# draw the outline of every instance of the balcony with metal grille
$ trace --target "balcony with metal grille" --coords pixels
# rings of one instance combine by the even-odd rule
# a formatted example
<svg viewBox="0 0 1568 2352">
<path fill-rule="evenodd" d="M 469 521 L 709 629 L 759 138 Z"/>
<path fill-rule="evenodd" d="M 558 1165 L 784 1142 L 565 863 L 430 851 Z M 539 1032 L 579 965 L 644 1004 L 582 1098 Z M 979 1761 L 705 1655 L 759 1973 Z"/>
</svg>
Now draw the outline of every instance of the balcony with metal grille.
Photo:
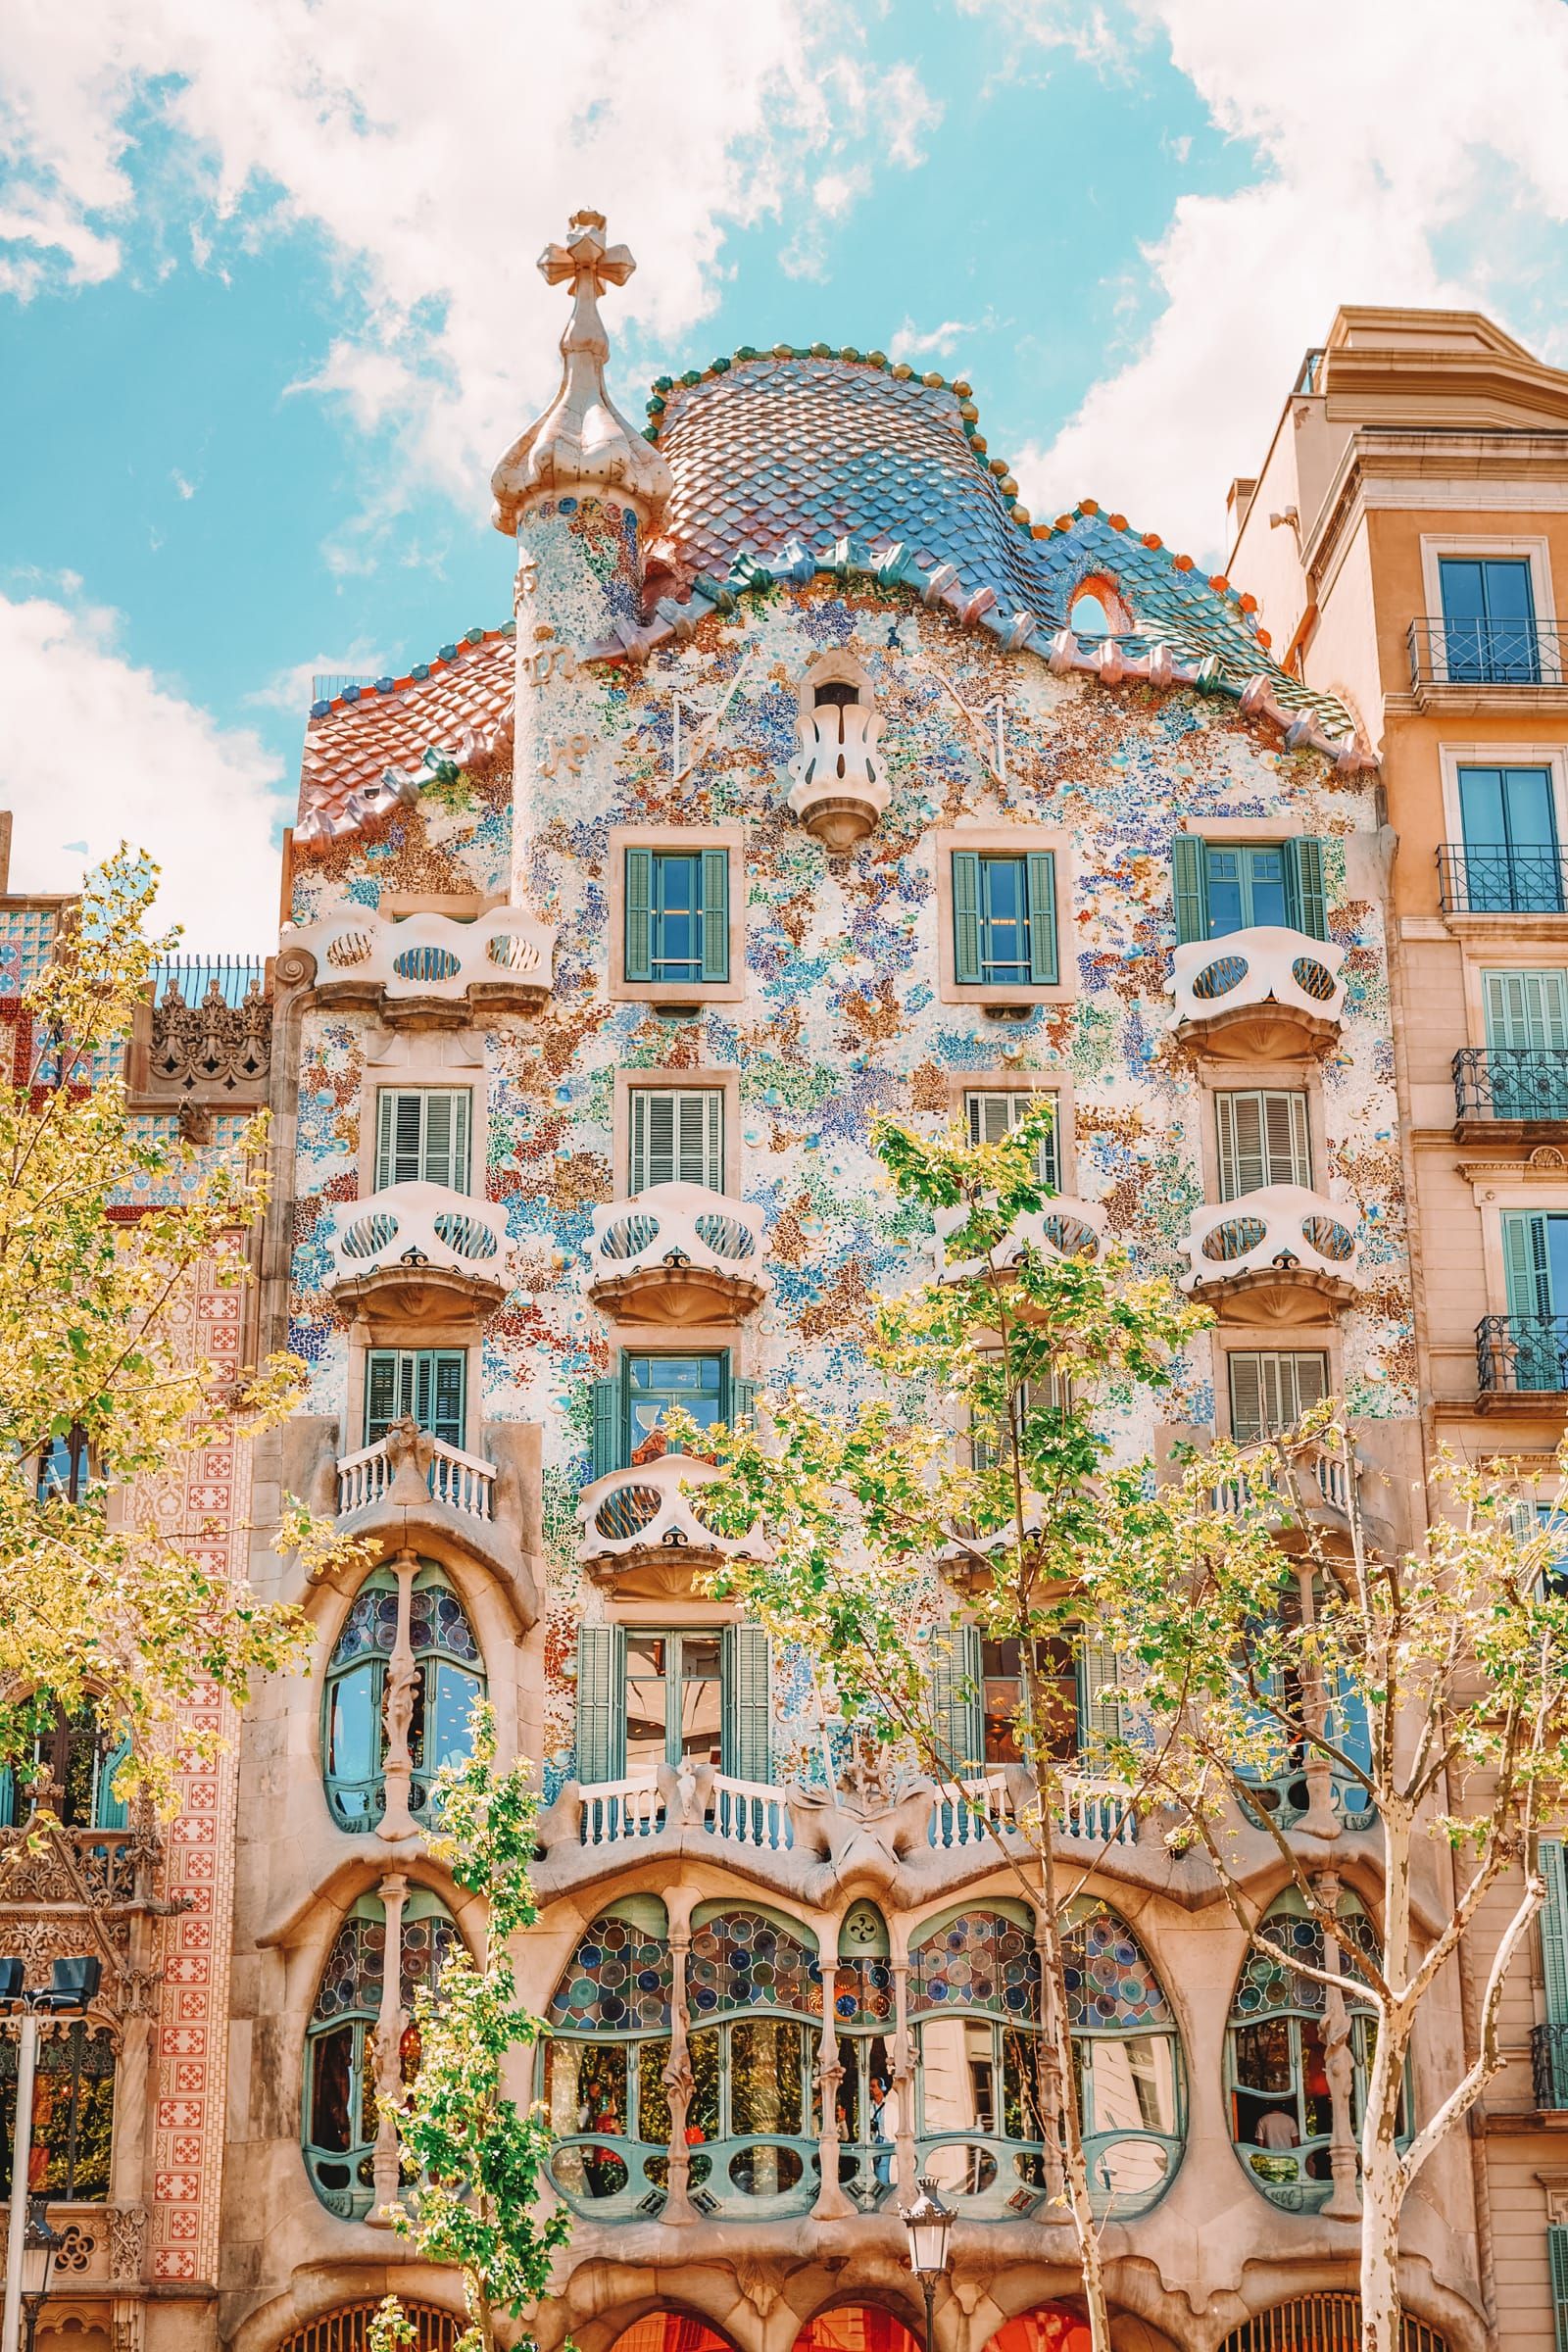
<svg viewBox="0 0 1568 2352">
<path fill-rule="evenodd" d="M 1214 1057 L 1250 1060 L 1304 1054 L 1319 1056 L 1330 1051 L 1340 1036 L 1346 991 L 1341 971 L 1346 950 L 1285 926 L 1254 926 L 1210 940 L 1184 943 L 1175 949 L 1169 990 L 1175 1001 L 1170 1024 L 1181 1042 Z"/>
<path fill-rule="evenodd" d="M 1563 657 L 1563 632 L 1554 624 L 1522 617 L 1497 621 L 1477 617 L 1451 619 L 1427 615 L 1412 619 L 1406 632 L 1411 691 L 1419 707 L 1471 708 L 1535 697 L 1554 702 L 1568 693 Z"/>
<path fill-rule="evenodd" d="M 1568 1396 L 1568 1316 L 1488 1315 L 1477 1327 L 1478 1382 L 1482 1406 L 1505 1407 L 1527 1401 L 1539 1407 Z"/>
<path fill-rule="evenodd" d="M 1357 1234 L 1345 1209 L 1305 1187 L 1272 1184 L 1227 1201 L 1201 1204 L 1195 1210 L 1182 1244 L 1191 1264 L 1179 1287 L 1207 1304 L 1223 1303 L 1226 1314 L 1234 1321 L 1269 1325 L 1316 1321 L 1352 1303 L 1359 1293 Z"/>
<path fill-rule="evenodd" d="M 1511 1131 L 1517 1140 L 1530 1141 L 1538 1128 L 1557 1136 L 1568 1121 L 1568 1050 L 1479 1048 L 1460 1049 L 1452 1059 L 1458 1140 L 1500 1140 L 1499 1130 Z"/>
<path fill-rule="evenodd" d="M 1442 911 L 1448 916 L 1562 915 L 1568 908 L 1568 856 L 1556 847 L 1520 847 L 1510 844 L 1446 843 L 1437 852 Z"/>
<path fill-rule="evenodd" d="M 1545 2023 L 1533 2027 L 1531 2040 L 1533 2094 L 1536 2110 L 1542 2114 L 1562 2116 L 1568 2113 L 1568 2025 Z"/>
</svg>

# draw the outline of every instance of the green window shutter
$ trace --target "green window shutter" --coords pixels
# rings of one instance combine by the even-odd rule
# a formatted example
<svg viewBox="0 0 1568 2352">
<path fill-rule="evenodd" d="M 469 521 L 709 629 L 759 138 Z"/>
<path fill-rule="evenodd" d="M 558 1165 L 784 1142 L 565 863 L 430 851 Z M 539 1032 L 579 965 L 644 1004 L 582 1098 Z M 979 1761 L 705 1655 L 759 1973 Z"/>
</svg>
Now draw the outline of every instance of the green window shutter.
<svg viewBox="0 0 1568 2352">
<path fill-rule="evenodd" d="M 1293 913 L 1296 927 L 1312 939 L 1328 941 L 1323 841 L 1312 837 L 1298 837 L 1285 843 L 1285 862 L 1287 882 L 1287 900 Z"/>
<path fill-rule="evenodd" d="M 725 1630 L 722 1660 L 723 1686 L 723 1769 L 738 1779 L 765 1783 L 771 1780 L 769 1648 L 765 1628 L 744 1620 Z"/>
<path fill-rule="evenodd" d="M 1492 970 L 1483 974 L 1487 1045 L 1494 1050 L 1517 1052 L 1563 1051 L 1568 1048 L 1568 973 L 1552 969 L 1530 971 Z"/>
<path fill-rule="evenodd" d="M 1058 961 L 1054 858 L 1052 852 L 1030 852 L 1025 858 L 1029 931 L 1030 980 L 1035 985 L 1055 985 L 1058 978 Z"/>
<path fill-rule="evenodd" d="M 1552 1314 L 1545 1221 L 1540 1213 L 1511 1211 L 1502 1213 L 1501 1222 L 1504 1250 L 1508 1313 L 1513 1316 L 1528 1318 Z"/>
<path fill-rule="evenodd" d="M 1568 2229 L 1560 2225 L 1549 2225 L 1547 2235 L 1556 2352 L 1568 2352 Z"/>
<path fill-rule="evenodd" d="M 1091 1749 L 1097 1744 L 1121 1737 L 1123 1728 L 1120 1664 L 1112 1648 L 1084 1637 L 1080 1644 L 1078 1661 L 1080 1747 Z"/>
<path fill-rule="evenodd" d="M 596 1479 L 622 1467 L 620 1440 L 624 1417 L 622 1407 L 622 1381 L 618 1375 L 595 1381 L 593 1385 L 592 1476 Z"/>
<path fill-rule="evenodd" d="M 405 1359 L 395 1350 L 377 1350 L 368 1355 L 366 1394 L 366 1444 L 374 1443 L 405 1408 L 402 1403 L 400 1376 Z"/>
<path fill-rule="evenodd" d="M 736 1377 L 731 1380 L 728 1418 L 732 1425 L 755 1418 L 756 1406 L 756 1381 Z"/>
<path fill-rule="evenodd" d="M 619 1780 L 624 1774 L 625 1694 L 624 1630 L 617 1626 L 579 1626 L 577 1647 L 576 1735 L 576 1777 L 581 1784 Z"/>
<path fill-rule="evenodd" d="M 983 1722 L 981 1700 L 981 1654 L 979 1630 L 968 1623 L 949 1627 L 951 1645 L 933 1646 L 930 1670 L 931 1721 L 938 1762 L 951 1778 L 974 1778 L 983 1768 Z"/>
<path fill-rule="evenodd" d="M 955 980 L 957 985 L 976 985 L 982 981 L 980 930 L 980 858 L 976 852 L 953 852 L 952 857 L 952 884 L 954 926 Z"/>
<path fill-rule="evenodd" d="M 127 1825 L 127 1810 L 123 1800 L 116 1798 L 113 1792 L 115 1777 L 130 1758 L 131 1742 L 128 1737 L 122 1739 L 105 1754 L 100 1769 L 98 1797 L 95 1809 L 94 1826 L 106 1830 L 123 1830 Z"/>
<path fill-rule="evenodd" d="M 420 1427 L 428 1430 L 441 1442 L 462 1449 L 466 1440 L 466 1355 L 455 1351 L 421 1353 L 419 1368 L 419 1404 L 416 1411 Z"/>
<path fill-rule="evenodd" d="M 1177 939 L 1179 944 L 1206 940 L 1209 932 L 1206 880 L 1206 845 L 1200 837 L 1180 832 L 1174 837 L 1172 850 L 1174 901 Z"/>
<path fill-rule="evenodd" d="M 729 854 L 723 848 L 706 848 L 701 852 L 702 956 L 702 978 L 705 983 L 724 983 L 730 978 L 729 942 Z"/>
<path fill-rule="evenodd" d="M 624 871 L 624 979 L 628 984 L 649 983 L 653 978 L 653 919 L 654 853 L 646 848 L 626 848 Z"/>
<path fill-rule="evenodd" d="M 1539 1849 L 1546 1888 L 1545 1902 L 1540 1915 L 1543 1972 L 1547 2023 L 1568 2026 L 1568 1851 L 1560 1839 L 1543 1840 Z"/>
</svg>

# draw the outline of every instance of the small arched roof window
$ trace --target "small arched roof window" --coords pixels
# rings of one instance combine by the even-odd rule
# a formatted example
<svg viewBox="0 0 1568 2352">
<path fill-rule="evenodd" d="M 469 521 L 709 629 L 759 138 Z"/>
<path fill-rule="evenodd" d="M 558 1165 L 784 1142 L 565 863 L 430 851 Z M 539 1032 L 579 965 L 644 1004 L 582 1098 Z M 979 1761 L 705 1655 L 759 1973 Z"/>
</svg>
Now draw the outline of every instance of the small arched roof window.
<svg viewBox="0 0 1568 2352">
<path fill-rule="evenodd" d="M 1114 582 L 1107 574 L 1094 573 L 1085 576 L 1074 589 L 1069 605 L 1068 627 L 1081 637 L 1098 638 L 1128 633 L 1132 626 L 1130 613 Z"/>
</svg>

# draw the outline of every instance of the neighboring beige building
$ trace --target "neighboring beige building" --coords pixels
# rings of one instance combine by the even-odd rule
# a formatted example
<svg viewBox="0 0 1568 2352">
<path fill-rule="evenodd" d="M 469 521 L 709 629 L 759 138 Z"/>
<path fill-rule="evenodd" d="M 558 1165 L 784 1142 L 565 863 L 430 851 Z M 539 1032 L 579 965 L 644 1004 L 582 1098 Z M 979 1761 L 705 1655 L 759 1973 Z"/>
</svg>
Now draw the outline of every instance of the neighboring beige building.
<svg viewBox="0 0 1568 2352">
<path fill-rule="evenodd" d="M 1319 691 L 1342 695 L 1379 757 L 1393 855 L 1390 900 L 1395 1049 L 1410 1201 L 1420 1411 L 1429 1463 L 1445 1445 L 1465 1458 L 1519 1456 L 1526 1500 L 1550 1501 L 1568 1399 L 1568 680 L 1555 581 L 1568 582 L 1568 375 L 1545 367 L 1479 314 L 1345 308 L 1322 349 L 1309 354 L 1257 478 L 1233 484 L 1231 571 L 1252 589 L 1287 668 Z M 1506 2020 L 1509 2065 L 1488 2095 L 1478 2145 L 1491 2300 L 1511 2343 L 1560 2346 L 1568 2321 L 1568 2175 L 1559 2133 L 1568 2123 L 1568 1979 L 1561 1964 L 1563 1877 L 1552 1852 L 1552 1903 L 1532 1968 L 1516 1972 Z"/>
</svg>

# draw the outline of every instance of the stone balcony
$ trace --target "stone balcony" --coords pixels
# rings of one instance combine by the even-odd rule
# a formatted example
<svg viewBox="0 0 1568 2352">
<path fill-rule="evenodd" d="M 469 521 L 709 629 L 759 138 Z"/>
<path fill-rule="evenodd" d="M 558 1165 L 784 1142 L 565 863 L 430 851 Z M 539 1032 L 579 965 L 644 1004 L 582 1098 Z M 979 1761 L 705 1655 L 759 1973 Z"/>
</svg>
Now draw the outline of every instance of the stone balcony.
<svg viewBox="0 0 1568 2352">
<path fill-rule="evenodd" d="M 486 1522 L 494 1518 L 495 1465 L 402 1422 L 380 1440 L 337 1460 L 339 1518 L 355 1518 L 386 1502 L 432 1500 L 454 1512 Z"/>
<path fill-rule="evenodd" d="M 413 1182 L 391 1186 L 359 1201 L 334 1204 L 329 1213 L 325 1237 L 331 1265 L 324 1286 L 340 1314 L 403 1323 L 449 1323 L 457 1318 L 488 1316 L 512 1287 L 506 1217 L 504 1208 L 435 1184 Z"/>
<path fill-rule="evenodd" d="M 1169 989 L 1175 1000 L 1171 1025 L 1179 1040 L 1216 1058 L 1254 1060 L 1326 1054 L 1339 1039 L 1346 992 L 1341 972 L 1345 949 L 1287 927 L 1256 926 L 1205 942 L 1190 942 L 1175 948 Z"/>
<path fill-rule="evenodd" d="M 1262 1326 L 1316 1322 L 1347 1307 L 1359 1295 L 1357 1235 L 1340 1207 L 1307 1188 L 1278 1184 L 1251 1192 L 1225 1203 L 1203 1203 L 1195 1210 L 1182 1245 L 1191 1264 L 1179 1287 L 1207 1304 L 1221 1305 L 1231 1321 Z"/>
<path fill-rule="evenodd" d="M 1097 1259 L 1102 1250 L 1106 1211 L 1102 1203 L 1061 1196 L 1054 1198 L 1046 1208 L 1019 1217 L 1005 1243 L 988 1258 L 949 1256 L 949 1243 L 956 1244 L 968 1221 L 969 1211 L 962 1203 L 934 1210 L 933 1222 L 942 1257 L 938 1280 L 946 1285 L 1006 1275 L 1030 1251 L 1043 1258 L 1062 1260 L 1079 1255 Z"/>
<path fill-rule="evenodd" d="M 732 1321 L 754 1312 L 771 1286 L 760 1265 L 765 1236 L 761 1213 L 748 1204 L 699 1185 L 673 1182 L 648 1188 L 632 1198 L 594 1208 L 588 1250 L 591 1262 L 588 1295 L 593 1304 L 614 1320 L 684 1328 Z"/>
<path fill-rule="evenodd" d="M 283 928 L 278 978 L 313 982 L 318 1003 L 325 1007 L 366 1009 L 391 1028 L 459 1028 L 482 1024 L 486 1014 L 535 1012 L 551 994 L 556 932 L 523 909 L 502 905 L 467 921 L 428 911 L 390 919 L 374 908 L 347 905 L 317 920 Z M 293 968 L 296 951 L 311 958 L 310 967 Z"/>
<path fill-rule="evenodd" d="M 798 752 L 790 766 L 793 783 L 786 803 L 807 829 L 830 851 L 844 851 L 870 832 L 888 807 L 890 792 L 878 747 L 882 721 L 875 710 L 860 704 L 824 703 L 801 715 Z"/>
<path fill-rule="evenodd" d="M 596 1581 L 629 1597 L 690 1597 L 695 1577 L 736 1557 L 765 1558 L 765 1546 L 757 1531 L 737 1538 L 721 1534 L 704 1519 L 702 1490 L 720 1476 L 716 1466 L 692 1455 L 669 1453 L 641 1465 L 606 1474 L 583 1489 L 578 1506 L 580 1559 Z"/>
</svg>

